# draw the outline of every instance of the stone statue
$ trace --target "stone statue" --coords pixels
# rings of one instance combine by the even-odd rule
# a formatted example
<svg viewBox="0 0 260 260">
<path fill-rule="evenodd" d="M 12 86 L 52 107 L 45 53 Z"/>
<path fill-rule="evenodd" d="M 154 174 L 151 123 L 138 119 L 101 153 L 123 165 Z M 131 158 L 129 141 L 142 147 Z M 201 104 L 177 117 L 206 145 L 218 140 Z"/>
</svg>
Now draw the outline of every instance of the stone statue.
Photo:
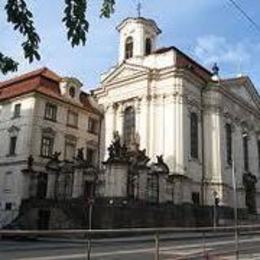
<svg viewBox="0 0 260 260">
<path fill-rule="evenodd" d="M 115 131 L 113 136 L 113 140 L 111 145 L 108 148 L 109 157 L 108 161 L 110 161 L 110 162 L 114 160 L 120 161 L 121 160 L 125 161 L 127 157 L 127 148 L 125 144 L 121 146 L 121 142 L 119 133 L 117 132 L 119 131 Z"/>
<path fill-rule="evenodd" d="M 169 174 L 167 173 L 169 173 L 169 169 L 168 165 L 164 162 L 163 157 L 163 155 L 159 155 L 161 156 L 156 156 L 157 158 L 157 164 L 163 168 L 165 169 L 165 173 Z"/>
<path fill-rule="evenodd" d="M 53 154 L 52 159 L 55 161 L 60 161 L 59 158 L 61 154 L 61 152 L 57 152 L 57 151 Z"/>
<path fill-rule="evenodd" d="M 84 161 L 84 148 L 79 148 L 77 151 L 77 153 L 76 160 L 83 161 Z"/>
<path fill-rule="evenodd" d="M 118 131 L 115 131 L 114 134 L 113 147 L 114 145 L 114 153 L 115 157 L 119 157 L 118 158 L 120 157 L 121 144 L 120 137 Z"/>
<path fill-rule="evenodd" d="M 150 160 L 151 159 L 147 156 L 146 155 L 146 149 L 142 149 L 144 150 L 139 150 L 137 154 L 137 155 L 138 166 L 146 166 L 147 164 Z"/>
</svg>

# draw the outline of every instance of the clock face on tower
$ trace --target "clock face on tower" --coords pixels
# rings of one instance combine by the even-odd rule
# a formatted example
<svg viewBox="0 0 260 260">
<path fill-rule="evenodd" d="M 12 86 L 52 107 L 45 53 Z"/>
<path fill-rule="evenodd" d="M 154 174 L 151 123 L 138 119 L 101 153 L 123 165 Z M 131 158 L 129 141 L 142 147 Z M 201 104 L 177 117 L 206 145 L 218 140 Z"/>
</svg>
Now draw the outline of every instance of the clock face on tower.
<svg viewBox="0 0 260 260">
<path fill-rule="evenodd" d="M 74 98 L 75 96 L 75 88 L 74 87 L 70 87 L 69 92 L 70 97 Z"/>
</svg>

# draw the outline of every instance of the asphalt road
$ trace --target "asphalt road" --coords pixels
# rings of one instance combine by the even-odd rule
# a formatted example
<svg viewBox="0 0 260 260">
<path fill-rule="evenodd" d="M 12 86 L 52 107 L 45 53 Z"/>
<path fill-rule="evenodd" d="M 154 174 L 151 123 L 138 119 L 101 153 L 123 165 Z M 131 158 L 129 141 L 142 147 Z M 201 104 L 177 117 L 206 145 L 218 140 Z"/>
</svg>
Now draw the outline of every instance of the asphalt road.
<svg viewBox="0 0 260 260">
<path fill-rule="evenodd" d="M 46 240 L 26 241 L 22 241 L 0 240 L 0 260 L 9 260 L 13 259 L 20 260 L 55 260 L 78 259 L 87 259 L 86 254 L 87 244 L 82 240 L 68 240 L 44 239 Z M 169 239 L 160 241 L 160 259 L 164 260 L 177 259 L 222 259 L 228 260 L 235 259 L 234 252 L 235 247 L 233 237 L 206 238 L 198 237 L 196 238 L 183 238 L 179 240 L 173 240 Z M 146 260 L 154 259 L 154 254 L 155 250 L 153 240 L 147 238 L 115 239 L 96 240 L 92 242 L 92 246 L 91 259 L 122 260 Z M 260 235 L 245 235 L 240 238 L 239 251 L 239 259 L 260 259 Z"/>
</svg>

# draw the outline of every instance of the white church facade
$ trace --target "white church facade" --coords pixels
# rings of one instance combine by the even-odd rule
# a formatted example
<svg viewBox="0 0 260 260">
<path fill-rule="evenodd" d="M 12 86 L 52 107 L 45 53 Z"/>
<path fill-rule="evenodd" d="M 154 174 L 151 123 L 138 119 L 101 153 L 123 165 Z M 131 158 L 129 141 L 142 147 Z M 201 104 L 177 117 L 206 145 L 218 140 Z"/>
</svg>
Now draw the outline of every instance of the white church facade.
<svg viewBox="0 0 260 260">
<path fill-rule="evenodd" d="M 218 68 L 215 64 L 212 73 L 175 47 L 163 48 L 156 47 L 157 37 L 161 31 L 153 20 L 138 17 L 125 19 L 117 28 L 120 38 L 118 64 L 102 75 L 100 86 L 94 91 L 94 95 L 98 102 L 103 108 L 104 114 L 101 137 L 101 157 L 105 161 L 108 157 L 107 149 L 111 143 L 115 132 L 121 136 L 121 142 L 129 148 L 136 146 L 141 150 L 145 149 L 147 156 L 153 160 L 159 155 L 163 155 L 164 161 L 169 167 L 170 182 L 166 184 L 170 187 L 164 190 L 169 193 L 162 197 L 162 202 L 171 200 L 174 204 L 191 203 L 206 205 L 213 205 L 217 198 L 221 206 L 233 206 L 232 161 L 234 164 L 239 208 L 248 208 L 253 212 L 260 207 L 260 183 L 258 182 L 260 174 L 260 100 L 259 95 L 253 84 L 248 77 L 244 76 L 227 79 L 221 79 L 218 74 Z"/>
</svg>

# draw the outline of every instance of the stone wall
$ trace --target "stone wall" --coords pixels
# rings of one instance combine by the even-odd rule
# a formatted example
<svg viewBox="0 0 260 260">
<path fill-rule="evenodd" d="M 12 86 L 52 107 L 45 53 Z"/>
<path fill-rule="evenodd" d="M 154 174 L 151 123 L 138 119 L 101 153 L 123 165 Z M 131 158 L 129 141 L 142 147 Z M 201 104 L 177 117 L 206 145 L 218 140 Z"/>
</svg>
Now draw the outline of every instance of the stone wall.
<svg viewBox="0 0 260 260">
<path fill-rule="evenodd" d="M 123 203 L 115 203 L 116 204 L 110 205 L 103 203 L 99 203 L 94 206 L 92 218 L 93 219 L 92 228 L 97 229 L 119 228 L 174 227 L 213 226 L 213 207 L 201 207 L 190 204 L 176 205 L 169 204 L 161 205 L 155 205 L 135 204 L 123 205 Z M 88 228 L 88 216 L 89 210 L 88 205 L 82 203 L 82 201 L 74 200 L 70 202 L 60 202 L 46 201 L 42 203 L 37 202 L 24 204 L 22 211 L 23 212 L 17 222 L 22 229 L 38 229 L 43 227 L 39 227 L 39 211 L 43 210 L 51 212 L 48 222 L 48 229 L 65 229 Z M 217 211 L 218 213 L 219 224 L 222 225 L 233 223 L 233 209 L 225 207 L 218 207 Z M 239 210 L 239 218 L 241 222 L 247 219 L 247 215 L 245 210 Z"/>
</svg>

